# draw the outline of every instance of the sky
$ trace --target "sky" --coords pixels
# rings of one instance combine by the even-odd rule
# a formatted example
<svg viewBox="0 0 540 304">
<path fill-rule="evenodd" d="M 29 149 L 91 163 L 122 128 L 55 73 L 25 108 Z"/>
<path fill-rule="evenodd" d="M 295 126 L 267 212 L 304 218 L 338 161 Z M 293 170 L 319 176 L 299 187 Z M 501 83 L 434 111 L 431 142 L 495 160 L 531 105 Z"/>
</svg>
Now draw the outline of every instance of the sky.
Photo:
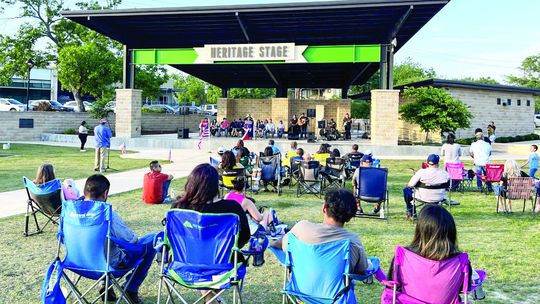
<svg viewBox="0 0 540 304">
<path fill-rule="evenodd" d="M 433 68 L 440 78 L 452 79 L 466 77 L 491 77 L 501 82 L 505 81 L 507 75 L 522 75 L 518 68 L 526 57 L 540 53 L 540 0 L 452 0 L 442 10 L 396 53 L 396 64 L 409 58 L 427 68 Z M 162 0 L 158 1 L 138 0 L 124 0 L 121 8 L 130 8 L 192 6 L 194 1 Z M 15 34 L 21 20 L 12 18 L 17 15 L 17 7 L 9 7 L 0 16 L 0 34 Z M 196 0 L 196 5 L 253 4 L 291 2 L 318 2 L 313 0 L 280 0 L 276 1 L 260 0 L 231 0 L 227 1 L 209 0 Z M 67 4 L 73 5 L 80 0 L 65 0 Z"/>
</svg>

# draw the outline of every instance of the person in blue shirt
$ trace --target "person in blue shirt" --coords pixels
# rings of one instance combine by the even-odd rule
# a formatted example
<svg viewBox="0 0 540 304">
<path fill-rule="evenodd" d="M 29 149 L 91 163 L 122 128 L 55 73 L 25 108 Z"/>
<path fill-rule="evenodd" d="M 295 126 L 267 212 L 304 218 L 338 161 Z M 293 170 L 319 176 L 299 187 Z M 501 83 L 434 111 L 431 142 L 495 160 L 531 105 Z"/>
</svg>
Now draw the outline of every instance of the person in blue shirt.
<svg viewBox="0 0 540 304">
<path fill-rule="evenodd" d="M 95 162 L 94 171 L 105 172 L 106 168 L 105 167 L 105 161 L 107 157 L 108 151 L 110 147 L 110 140 L 112 136 L 112 132 L 110 128 L 106 125 L 108 121 L 104 118 L 101 120 L 99 125 L 94 128 L 94 133 L 96 145 L 95 154 Z"/>
<path fill-rule="evenodd" d="M 280 150 L 279 149 L 275 144 L 274 140 L 270 139 L 272 140 L 269 140 L 269 144 L 268 146 L 272 148 L 273 154 L 274 155 L 280 154 Z"/>
<path fill-rule="evenodd" d="M 529 174 L 530 177 L 536 178 L 535 175 L 538 169 L 539 165 L 539 157 L 537 153 L 538 147 L 538 146 L 533 144 L 530 148 L 531 154 L 530 152 L 528 160 L 522 167 L 526 167 L 528 163 L 530 169 Z"/>
</svg>

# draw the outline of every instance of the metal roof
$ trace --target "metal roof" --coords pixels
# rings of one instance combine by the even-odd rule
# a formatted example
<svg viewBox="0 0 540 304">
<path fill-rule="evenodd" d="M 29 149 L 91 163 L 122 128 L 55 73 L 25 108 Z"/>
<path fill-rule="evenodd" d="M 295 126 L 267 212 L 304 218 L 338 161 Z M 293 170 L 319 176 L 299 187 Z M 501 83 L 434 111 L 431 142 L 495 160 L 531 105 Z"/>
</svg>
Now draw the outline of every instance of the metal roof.
<svg viewBox="0 0 540 304">
<path fill-rule="evenodd" d="M 298 45 L 333 45 L 388 44 L 393 38 L 397 39 L 397 51 L 451 0 L 355 0 L 299 3 L 165 8 L 82 11 L 62 11 L 65 17 L 118 41 L 132 49 L 180 48 L 199 47 L 208 44 L 274 43 L 292 42 Z M 379 68 L 378 64 L 359 63 L 339 64 L 303 64 L 291 63 L 271 66 L 262 65 L 176 65 L 179 69 L 221 87 L 276 87 L 276 81 L 282 87 L 344 87 L 365 82 Z"/>
<path fill-rule="evenodd" d="M 473 82 L 469 82 L 453 80 L 437 79 L 429 79 L 427 80 L 421 81 L 395 87 L 395 89 L 403 90 L 406 87 L 419 87 L 430 86 L 444 88 L 456 88 L 471 89 L 482 90 L 499 91 L 521 93 L 536 95 L 540 95 L 540 89 L 528 88 L 524 87 L 520 87 L 505 85 L 497 85 L 481 83 Z"/>
</svg>

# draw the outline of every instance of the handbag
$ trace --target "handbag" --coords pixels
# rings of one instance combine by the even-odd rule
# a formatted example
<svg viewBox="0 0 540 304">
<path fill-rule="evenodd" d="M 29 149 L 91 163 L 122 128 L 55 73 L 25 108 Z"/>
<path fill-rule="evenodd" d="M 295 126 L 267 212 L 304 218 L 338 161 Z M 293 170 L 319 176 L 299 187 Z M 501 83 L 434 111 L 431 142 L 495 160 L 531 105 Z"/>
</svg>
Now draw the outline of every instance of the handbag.
<svg viewBox="0 0 540 304">
<path fill-rule="evenodd" d="M 43 283 L 41 293 L 41 303 L 46 304 L 66 304 L 66 299 L 60 287 L 60 283 L 63 271 L 63 266 L 60 260 L 57 259 L 50 264 L 46 273 Z"/>
</svg>

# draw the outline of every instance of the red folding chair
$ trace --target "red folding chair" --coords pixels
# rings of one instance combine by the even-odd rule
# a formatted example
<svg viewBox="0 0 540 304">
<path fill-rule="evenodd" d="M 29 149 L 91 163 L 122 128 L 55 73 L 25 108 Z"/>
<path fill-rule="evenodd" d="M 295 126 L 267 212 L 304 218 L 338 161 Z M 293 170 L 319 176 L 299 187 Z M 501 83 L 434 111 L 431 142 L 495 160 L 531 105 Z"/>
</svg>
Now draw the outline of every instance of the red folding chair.
<svg viewBox="0 0 540 304">
<path fill-rule="evenodd" d="M 504 169 L 504 164 L 486 164 L 486 170 L 485 175 L 480 176 L 483 184 L 482 185 L 482 191 L 488 194 L 488 189 L 486 185 L 486 183 L 499 183 L 501 180 Z"/>
</svg>

